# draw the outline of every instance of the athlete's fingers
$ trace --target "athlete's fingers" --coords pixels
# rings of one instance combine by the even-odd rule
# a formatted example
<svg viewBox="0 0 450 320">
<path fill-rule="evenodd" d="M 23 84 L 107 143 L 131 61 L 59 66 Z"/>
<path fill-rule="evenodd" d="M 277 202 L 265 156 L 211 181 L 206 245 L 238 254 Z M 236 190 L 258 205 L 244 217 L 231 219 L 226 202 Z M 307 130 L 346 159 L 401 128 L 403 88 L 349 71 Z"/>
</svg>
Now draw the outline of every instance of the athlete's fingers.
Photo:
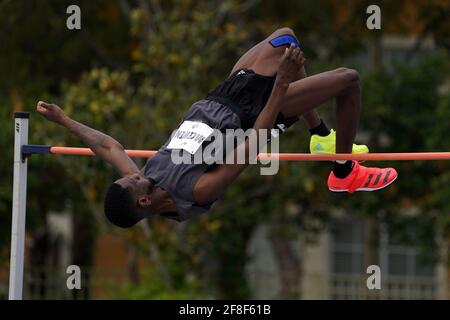
<svg viewBox="0 0 450 320">
<path fill-rule="evenodd" d="M 42 101 L 39 101 L 37 104 L 37 106 L 48 109 L 49 107 L 50 109 L 50 104 L 47 103 Z"/>
<path fill-rule="evenodd" d="M 300 51 L 297 57 L 297 60 L 296 61 L 300 66 L 304 64 L 303 63 L 304 56 L 302 51 Z"/>
<path fill-rule="evenodd" d="M 299 59 L 300 59 L 302 52 L 299 47 L 298 49 L 297 47 L 295 58 L 295 59 L 297 63 Z"/>
<path fill-rule="evenodd" d="M 292 50 L 291 57 L 290 57 L 292 61 L 295 61 L 296 60 L 297 52 L 298 54 L 298 50 L 299 49 L 295 48 Z"/>
<path fill-rule="evenodd" d="M 288 58 L 292 57 L 292 55 L 294 48 L 294 43 L 290 43 L 292 44 L 290 45 L 286 54 L 287 59 Z"/>
<path fill-rule="evenodd" d="M 296 58 L 295 55 L 296 57 L 296 52 L 294 49 L 291 53 L 291 55 L 288 59 L 289 64 L 293 66 L 295 66 L 296 62 L 295 63 Z"/>
<path fill-rule="evenodd" d="M 298 59 L 299 49 L 297 48 L 293 50 L 292 55 L 290 59 L 291 62 L 294 68 L 297 68 L 298 66 Z"/>
</svg>

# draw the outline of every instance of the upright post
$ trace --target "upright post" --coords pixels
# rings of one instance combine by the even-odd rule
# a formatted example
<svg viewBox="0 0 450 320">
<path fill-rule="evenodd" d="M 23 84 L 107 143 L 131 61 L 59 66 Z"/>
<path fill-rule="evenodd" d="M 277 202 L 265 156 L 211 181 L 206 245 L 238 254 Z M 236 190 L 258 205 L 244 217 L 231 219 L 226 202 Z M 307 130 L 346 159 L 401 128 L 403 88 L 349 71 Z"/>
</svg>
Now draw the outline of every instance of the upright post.
<svg viewBox="0 0 450 320">
<path fill-rule="evenodd" d="M 17 112 L 15 115 L 15 121 L 14 168 L 12 210 L 11 250 L 10 263 L 9 300 L 21 300 L 23 287 L 24 259 L 24 250 L 26 211 L 27 189 L 27 159 L 23 157 L 21 149 L 22 145 L 28 144 L 28 128 L 29 114 L 24 112 Z"/>
</svg>

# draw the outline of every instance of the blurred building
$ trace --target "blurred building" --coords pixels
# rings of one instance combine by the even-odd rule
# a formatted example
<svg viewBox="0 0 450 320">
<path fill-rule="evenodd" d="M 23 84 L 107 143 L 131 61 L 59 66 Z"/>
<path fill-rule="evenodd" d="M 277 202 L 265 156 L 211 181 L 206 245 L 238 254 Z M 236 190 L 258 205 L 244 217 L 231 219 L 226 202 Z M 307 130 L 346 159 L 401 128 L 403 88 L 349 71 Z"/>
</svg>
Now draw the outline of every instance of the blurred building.
<svg viewBox="0 0 450 320">
<path fill-rule="evenodd" d="M 381 272 L 381 290 L 368 290 L 367 285 L 367 280 L 371 273 L 367 274 L 367 268 L 370 264 L 366 262 L 368 257 L 374 251 L 369 249 L 369 243 L 368 230 L 374 227 L 367 221 L 352 220 L 348 218 L 337 218 L 325 232 L 321 233 L 316 243 L 307 243 L 301 240 L 294 241 L 289 244 L 301 263 L 301 268 L 292 272 L 298 272 L 298 295 L 290 298 L 311 299 L 450 299 L 450 269 L 446 260 L 448 241 L 442 242 L 441 251 L 442 260 L 437 263 L 431 263 L 423 260 L 423 253 L 419 248 L 403 245 L 391 240 L 385 227 L 380 225 L 378 229 L 380 241 L 375 253 Z M 253 298 L 260 299 L 271 299 L 284 298 L 281 293 L 282 287 L 281 271 L 270 238 L 270 226 L 262 225 L 256 231 L 249 246 L 248 251 L 251 260 L 247 269 L 247 274 L 253 294 Z"/>
</svg>

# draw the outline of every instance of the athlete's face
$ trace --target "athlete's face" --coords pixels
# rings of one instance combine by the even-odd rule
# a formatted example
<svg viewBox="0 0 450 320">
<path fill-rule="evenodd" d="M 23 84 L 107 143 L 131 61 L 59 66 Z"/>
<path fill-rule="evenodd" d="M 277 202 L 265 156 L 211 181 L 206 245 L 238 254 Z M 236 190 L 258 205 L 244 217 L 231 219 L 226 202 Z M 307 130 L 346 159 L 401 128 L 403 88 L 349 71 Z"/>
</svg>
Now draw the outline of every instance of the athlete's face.
<svg viewBox="0 0 450 320">
<path fill-rule="evenodd" d="M 140 172 L 132 175 L 119 179 L 115 182 L 125 188 L 129 189 L 135 198 L 136 202 L 136 206 L 138 209 L 143 208 L 149 208 L 151 205 L 151 195 L 153 187 L 152 183 L 144 176 Z"/>
</svg>

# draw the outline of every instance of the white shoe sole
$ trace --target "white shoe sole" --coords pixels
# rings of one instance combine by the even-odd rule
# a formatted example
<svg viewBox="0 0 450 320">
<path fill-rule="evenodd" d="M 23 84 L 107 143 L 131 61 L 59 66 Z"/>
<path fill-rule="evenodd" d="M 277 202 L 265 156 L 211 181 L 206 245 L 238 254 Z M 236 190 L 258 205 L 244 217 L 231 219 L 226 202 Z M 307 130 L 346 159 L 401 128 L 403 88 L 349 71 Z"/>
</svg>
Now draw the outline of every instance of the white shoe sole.
<svg viewBox="0 0 450 320">
<path fill-rule="evenodd" d="M 396 176 L 392 181 L 385 185 L 381 187 L 377 188 L 359 188 L 354 191 L 363 191 L 370 192 L 380 190 L 385 188 L 392 184 L 397 178 L 399 176 Z M 348 192 L 348 189 L 342 190 L 338 190 L 329 188 L 330 191 L 339 193 L 342 192 Z"/>
</svg>

